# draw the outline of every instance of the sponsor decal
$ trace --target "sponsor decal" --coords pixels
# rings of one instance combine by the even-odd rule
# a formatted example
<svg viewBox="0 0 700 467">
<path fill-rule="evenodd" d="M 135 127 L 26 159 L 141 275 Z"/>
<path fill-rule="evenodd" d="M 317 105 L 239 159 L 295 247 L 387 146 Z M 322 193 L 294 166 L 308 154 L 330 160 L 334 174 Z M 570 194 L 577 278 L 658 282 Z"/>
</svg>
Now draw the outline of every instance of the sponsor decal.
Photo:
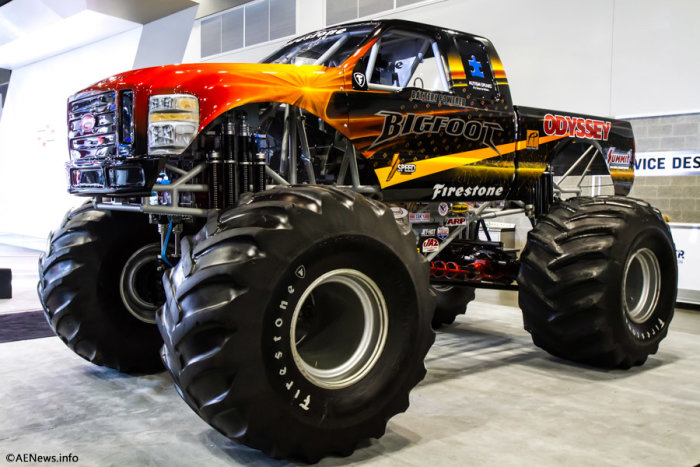
<svg viewBox="0 0 700 467">
<path fill-rule="evenodd" d="M 95 126 L 96 122 L 96 118 L 91 114 L 85 114 L 81 119 L 81 128 L 83 133 L 90 132 L 92 131 Z"/>
<path fill-rule="evenodd" d="M 462 136 L 468 140 L 480 142 L 498 153 L 493 139 L 497 132 L 502 132 L 503 128 L 498 123 L 475 120 L 465 120 L 461 118 L 452 118 L 436 115 L 421 115 L 410 113 L 406 114 L 390 111 L 380 111 L 376 115 L 384 117 L 384 121 L 381 134 L 372 144 L 369 149 L 394 139 L 408 135 L 416 135 L 438 133 L 444 130 L 445 135 L 454 136 Z"/>
<path fill-rule="evenodd" d="M 427 223 L 431 222 L 431 218 L 430 213 L 410 213 L 409 216 L 409 222 L 412 223 Z"/>
<path fill-rule="evenodd" d="M 449 206 L 447 203 L 443 202 L 441 202 L 438 206 L 438 211 L 439 215 L 444 217 L 445 216 L 448 214 L 449 210 Z"/>
<path fill-rule="evenodd" d="M 420 236 L 427 237 L 434 237 L 436 234 L 436 229 L 432 228 L 433 229 L 422 229 L 420 232 Z"/>
<path fill-rule="evenodd" d="M 353 79 L 356 85 L 361 89 L 366 89 L 367 82 L 366 77 L 363 73 L 359 72 L 354 72 L 353 75 Z"/>
<path fill-rule="evenodd" d="M 443 226 L 437 228 L 437 237 L 441 240 L 445 240 L 449 235 L 450 231 L 449 227 Z"/>
<path fill-rule="evenodd" d="M 404 218 L 408 215 L 408 211 L 406 209 L 399 207 L 391 207 L 392 212 L 395 218 L 395 219 L 399 219 Z"/>
<path fill-rule="evenodd" d="M 634 169 L 635 175 L 642 176 L 667 176 L 690 175 L 700 175 L 700 151 L 661 151 L 657 152 L 637 152 L 634 156 Z"/>
<path fill-rule="evenodd" d="M 612 147 L 608 149 L 606 157 L 608 165 L 611 167 L 621 167 L 625 168 L 629 167 L 632 155 L 632 149 L 626 152 L 616 151 L 616 148 Z"/>
<path fill-rule="evenodd" d="M 289 44 L 293 44 L 313 39 L 318 39 L 322 38 L 329 37 L 346 32 L 347 28 L 333 28 L 335 29 L 330 29 L 318 31 L 308 34 L 292 40 L 287 43 Z"/>
<path fill-rule="evenodd" d="M 401 164 L 400 159 L 398 154 L 395 154 L 392 159 L 391 169 L 386 180 L 388 182 L 392 179 L 397 172 L 405 175 L 409 175 L 416 172 L 416 164 L 402 163 Z"/>
<path fill-rule="evenodd" d="M 426 103 L 431 103 L 459 107 L 467 107 L 467 99 L 462 97 L 446 94 L 430 92 L 419 90 L 412 90 L 410 98 L 412 100 L 417 100 Z"/>
<path fill-rule="evenodd" d="M 486 82 L 473 81 L 469 81 L 469 85 L 475 89 L 479 91 L 487 92 L 491 92 L 493 87 L 494 86 L 490 83 Z"/>
<path fill-rule="evenodd" d="M 470 210 L 470 206 L 467 204 L 460 203 L 452 206 L 451 211 L 456 214 L 461 214 L 466 212 Z"/>
<path fill-rule="evenodd" d="M 401 163 L 397 165 L 398 172 L 402 174 L 411 174 L 415 172 L 416 170 L 416 165 L 414 164 Z"/>
<path fill-rule="evenodd" d="M 429 238 L 422 242 L 422 249 L 423 253 L 425 253 L 434 252 L 439 250 L 439 241 L 435 238 Z"/>
<path fill-rule="evenodd" d="M 465 224 L 468 220 L 464 217 L 451 217 L 453 218 L 448 218 L 446 224 L 448 226 L 457 226 Z"/>
<path fill-rule="evenodd" d="M 504 187 L 488 186 L 482 186 L 478 185 L 472 186 L 458 186 L 449 186 L 442 184 L 435 184 L 433 188 L 433 195 L 432 199 L 452 197 L 462 197 L 467 198 L 472 196 L 487 197 L 499 197 L 503 195 L 504 191 Z"/>
<path fill-rule="evenodd" d="M 485 78 L 484 71 L 483 73 L 481 61 L 480 63 L 473 54 L 468 62 L 470 69 L 470 74 L 474 77 Z"/>
<path fill-rule="evenodd" d="M 543 124 L 544 134 L 549 135 L 566 136 L 573 137 L 607 141 L 613 123 L 604 121 L 575 117 L 547 114 L 544 118 Z"/>
<path fill-rule="evenodd" d="M 529 149 L 535 149 L 533 150 L 539 149 L 539 131 L 535 130 L 527 130 L 526 136 L 527 138 L 527 144 L 526 148 Z"/>
</svg>

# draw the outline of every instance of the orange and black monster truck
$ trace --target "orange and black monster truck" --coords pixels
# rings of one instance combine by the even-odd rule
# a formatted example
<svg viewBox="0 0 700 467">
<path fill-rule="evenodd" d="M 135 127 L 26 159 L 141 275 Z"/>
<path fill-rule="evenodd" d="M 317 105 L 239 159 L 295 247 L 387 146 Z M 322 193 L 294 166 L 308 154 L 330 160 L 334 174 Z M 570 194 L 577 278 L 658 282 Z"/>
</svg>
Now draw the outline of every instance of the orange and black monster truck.
<svg viewBox="0 0 700 467">
<path fill-rule="evenodd" d="M 351 24 L 302 35 L 259 64 L 186 64 L 136 70 L 104 79 L 68 100 L 69 192 L 92 199 L 66 215 L 41 259 L 39 293 L 51 326 L 68 346 L 88 361 L 131 373 L 159 372 L 164 361 L 182 398 L 209 424 L 229 437 L 274 456 L 316 460 L 331 453 L 350 454 L 360 440 L 383 435 L 388 418 L 408 408 L 408 393 L 425 376 L 424 358 L 435 336 L 432 328 L 452 322 L 474 296 L 475 287 L 517 288 L 525 326 L 538 346 L 559 357 L 598 366 L 625 368 L 643 363 L 666 335 L 676 295 L 677 273 L 673 241 L 660 213 L 645 202 L 625 197 L 633 182 L 634 145 L 631 124 L 614 119 L 514 106 L 501 60 L 488 40 L 465 33 L 391 19 Z M 534 225 L 520 256 L 496 242 L 477 240 L 485 219 L 521 213 Z M 610 196 L 580 196 L 590 181 L 610 187 Z"/>
</svg>

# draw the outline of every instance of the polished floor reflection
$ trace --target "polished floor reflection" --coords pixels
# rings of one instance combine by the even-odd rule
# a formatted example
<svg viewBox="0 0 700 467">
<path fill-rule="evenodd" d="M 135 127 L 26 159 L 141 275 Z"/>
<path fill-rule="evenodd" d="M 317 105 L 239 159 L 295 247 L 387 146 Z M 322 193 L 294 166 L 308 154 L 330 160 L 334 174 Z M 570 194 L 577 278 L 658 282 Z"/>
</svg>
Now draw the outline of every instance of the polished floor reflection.
<svg viewBox="0 0 700 467">
<path fill-rule="evenodd" d="M 385 437 L 362 445 L 350 458 L 325 458 L 320 465 L 370 464 L 377 465 L 694 465 L 700 460 L 700 312 L 679 309 L 659 353 L 651 357 L 645 365 L 628 371 L 602 371 L 561 361 L 534 347 L 523 328 L 515 292 L 478 291 L 476 300 L 456 323 L 440 331 L 427 359 L 428 376 L 411 394 L 411 408 L 390 421 Z M 0 434 L 4 453 L 76 454 L 83 465 L 181 465 L 284 464 L 227 440 L 199 419 L 177 395 L 166 373 L 140 378 L 93 366 L 73 354 L 56 337 L 38 338 L 29 334 L 19 341 L 0 343 Z M 0 251 L 0 267 L 10 261 L 18 281 L 13 300 L 0 300 L 0 318 L 38 310 L 32 276 L 37 253 L 3 247 Z M 30 331 L 46 329 L 40 313 L 26 314 Z"/>
</svg>

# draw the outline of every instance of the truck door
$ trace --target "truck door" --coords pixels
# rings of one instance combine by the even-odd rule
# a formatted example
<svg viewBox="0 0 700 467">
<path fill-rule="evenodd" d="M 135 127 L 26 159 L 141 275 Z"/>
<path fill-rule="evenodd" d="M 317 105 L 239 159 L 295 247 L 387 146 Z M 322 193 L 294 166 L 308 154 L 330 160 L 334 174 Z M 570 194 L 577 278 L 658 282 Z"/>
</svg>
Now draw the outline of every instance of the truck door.
<svg viewBox="0 0 700 467">
<path fill-rule="evenodd" d="M 440 199 L 461 200 L 490 200 L 506 198 L 514 173 L 514 114 L 496 106 L 498 91 L 486 47 L 479 44 L 474 45 L 465 38 L 431 30 L 411 31 L 390 29 L 382 32 L 374 45 L 356 65 L 353 75 L 353 90 L 348 93 L 349 115 L 349 132 L 355 146 L 372 165 L 387 200 L 395 199 L 432 200 Z M 455 78 L 449 64 L 461 70 L 461 80 Z"/>
</svg>

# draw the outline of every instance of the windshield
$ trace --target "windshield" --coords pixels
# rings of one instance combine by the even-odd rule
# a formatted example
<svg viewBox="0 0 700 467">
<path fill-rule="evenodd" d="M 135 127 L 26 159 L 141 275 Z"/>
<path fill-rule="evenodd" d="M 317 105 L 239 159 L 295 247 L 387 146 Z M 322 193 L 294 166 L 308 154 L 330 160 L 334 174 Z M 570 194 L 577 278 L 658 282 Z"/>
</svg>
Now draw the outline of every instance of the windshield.
<svg viewBox="0 0 700 467">
<path fill-rule="evenodd" d="M 262 63 L 269 63 L 303 65 L 321 65 L 329 67 L 337 67 L 350 57 L 353 52 L 364 42 L 371 32 L 371 28 L 354 29 L 340 28 L 335 28 L 312 33 L 293 40 L 280 50 L 262 61 Z"/>
</svg>

